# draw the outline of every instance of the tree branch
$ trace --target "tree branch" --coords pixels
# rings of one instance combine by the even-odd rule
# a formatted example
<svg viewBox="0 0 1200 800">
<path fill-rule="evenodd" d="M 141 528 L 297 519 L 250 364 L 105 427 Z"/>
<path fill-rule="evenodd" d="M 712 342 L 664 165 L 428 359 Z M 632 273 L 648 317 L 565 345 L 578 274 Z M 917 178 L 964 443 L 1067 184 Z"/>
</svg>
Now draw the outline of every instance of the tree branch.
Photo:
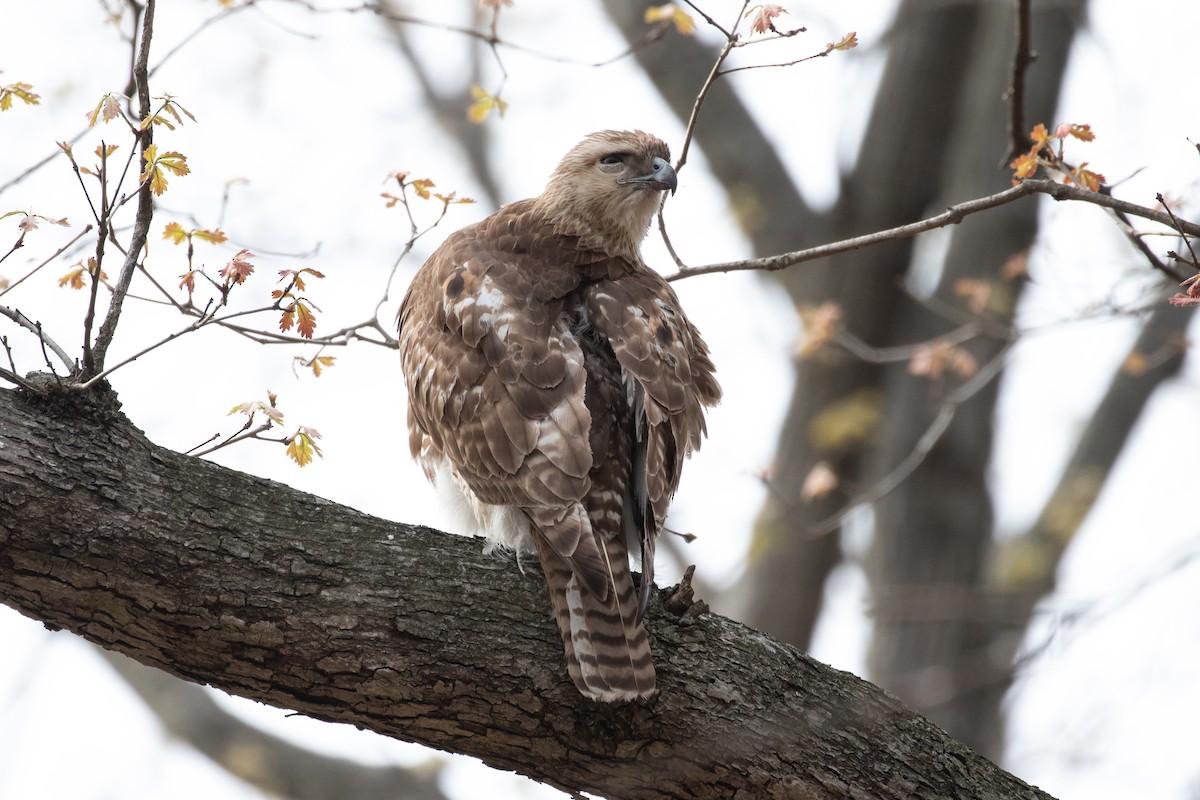
<svg viewBox="0 0 1200 800">
<path fill-rule="evenodd" d="M 1068 200 L 1086 202 L 1150 220 L 1168 226 L 1182 234 L 1200 236 L 1200 224 L 1182 220 L 1170 214 L 1115 198 L 1109 195 L 1057 183 L 1048 179 L 1028 179 L 1002 192 L 954 205 L 941 213 L 916 222 L 803 250 L 761 258 L 719 263 L 685 269 L 668 276 L 667 281 L 711 273 L 752 270 L 777 271 L 800 263 L 843 253 L 891 241 L 909 238 L 921 233 L 959 223 L 968 216 L 1004 205 L 1033 194 L 1045 194 L 1059 201 Z"/>
<path fill-rule="evenodd" d="M 134 225 L 126 257 L 114 288 L 107 313 L 94 345 L 84 353 L 84 379 L 89 378 L 103 371 L 106 353 L 115 333 L 125 296 L 128 291 L 140 254 L 146 242 L 153 217 L 153 197 L 148 180 L 139 187 L 137 208 Z M 132 74 L 139 98 L 139 118 L 145 120 L 150 114 L 150 100 L 148 78 L 148 64 L 154 22 L 155 0 L 146 0 L 143 13 L 140 49 Z M 138 135 L 141 156 L 144 160 L 146 149 L 153 143 L 152 126 L 148 124 Z"/>
<path fill-rule="evenodd" d="M 1005 94 L 1009 105 L 1009 152 L 1002 163 L 1007 163 L 1018 156 L 1028 148 L 1029 144 L 1024 117 L 1025 95 L 1025 84 L 1027 72 L 1034 59 L 1034 55 L 1031 50 L 1031 0 L 1016 0 L 1016 31 L 1014 51 L 1012 60 L 1010 84 Z"/>
<path fill-rule="evenodd" d="M 0 600 L 24 613 L 176 675 L 321 719 L 350 723 L 404 740 L 468 754 L 567 791 L 625 798 L 731 797 L 1048 798 L 992 765 L 875 687 L 694 604 L 679 616 L 669 615 L 656 598 L 650 619 L 661 692 L 648 701 L 629 705 L 598 705 L 581 697 L 570 684 L 540 578 L 523 576 L 510 562 L 483 555 L 478 541 L 372 518 L 286 487 L 158 448 L 126 421 L 111 393 L 60 392 L 42 397 L 0 390 Z"/>
</svg>

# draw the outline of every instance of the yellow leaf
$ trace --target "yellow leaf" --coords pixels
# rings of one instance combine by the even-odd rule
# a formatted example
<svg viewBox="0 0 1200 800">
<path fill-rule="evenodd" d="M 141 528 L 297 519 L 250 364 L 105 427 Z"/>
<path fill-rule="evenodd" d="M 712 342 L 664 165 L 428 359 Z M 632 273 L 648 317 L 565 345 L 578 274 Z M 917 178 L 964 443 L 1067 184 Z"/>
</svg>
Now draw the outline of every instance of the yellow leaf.
<svg viewBox="0 0 1200 800">
<path fill-rule="evenodd" d="M 163 238 L 172 240 L 174 244 L 178 245 L 187 240 L 187 233 L 183 228 L 181 224 L 173 221 L 165 226 L 163 234 Z"/>
<path fill-rule="evenodd" d="M 323 369 L 332 367 L 335 363 L 336 357 L 332 356 L 317 356 L 312 359 L 307 364 L 311 369 L 315 377 L 320 377 Z"/>
<path fill-rule="evenodd" d="M 668 3 L 660 6 L 648 8 L 644 16 L 644 22 L 651 24 L 666 21 L 670 21 L 681 35 L 691 35 L 694 31 L 695 25 L 692 17 L 672 3 Z"/>
<path fill-rule="evenodd" d="M 59 287 L 67 287 L 78 290 L 84 288 L 85 284 L 83 277 L 85 270 L 81 265 L 70 271 L 58 280 Z"/>
<path fill-rule="evenodd" d="M 26 83 L 18 82 L 0 87 L 0 111 L 6 111 L 12 108 L 14 98 L 19 99 L 27 105 L 40 105 L 40 96 L 30 91 L 33 85 Z"/>
<path fill-rule="evenodd" d="M 145 168 L 140 177 L 142 183 L 148 182 L 152 191 L 159 196 L 165 192 L 168 182 L 164 173 L 164 169 L 176 175 L 185 175 L 190 173 L 190 169 L 186 163 L 186 157 L 175 151 L 170 151 L 159 155 L 157 145 L 150 145 L 144 151 Z"/>
<path fill-rule="evenodd" d="M 502 118 L 508 106 L 507 102 L 476 85 L 472 85 L 470 92 L 475 101 L 467 110 L 468 119 L 473 123 L 480 124 L 487 118 L 492 110 L 496 109 Z"/>
<path fill-rule="evenodd" d="M 431 179 L 418 179 L 411 182 L 411 186 L 421 199 L 429 199 L 431 195 L 430 189 L 436 185 Z"/>
<path fill-rule="evenodd" d="M 157 160 L 160 165 L 179 177 L 190 173 L 190 168 L 186 163 L 186 157 L 180 153 L 175 151 L 170 151 L 161 155 Z"/>
<path fill-rule="evenodd" d="M 314 440 L 320 438 L 320 434 L 314 429 L 301 426 L 293 435 L 287 449 L 287 454 L 298 466 L 303 467 L 312 462 L 314 456 L 324 456 Z"/>
</svg>

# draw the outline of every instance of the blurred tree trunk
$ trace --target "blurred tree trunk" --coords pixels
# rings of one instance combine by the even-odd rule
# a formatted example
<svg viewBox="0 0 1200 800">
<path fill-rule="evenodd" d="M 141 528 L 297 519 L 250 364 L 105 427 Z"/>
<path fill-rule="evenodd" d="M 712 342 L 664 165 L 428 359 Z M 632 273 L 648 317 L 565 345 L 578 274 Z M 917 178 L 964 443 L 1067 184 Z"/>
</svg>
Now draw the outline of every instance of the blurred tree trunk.
<svg viewBox="0 0 1200 800">
<path fill-rule="evenodd" d="M 943 436 L 903 484 L 875 504 L 875 531 L 868 569 L 876 614 L 869 657 L 869 674 L 982 752 L 997 758 L 1004 747 L 998 697 L 978 693 L 977 655 L 987 651 L 991 631 L 979 614 L 993 538 L 993 514 L 985 477 L 991 461 L 993 423 L 999 380 L 993 380 L 960 406 Z M 959 95 L 958 111 L 928 120 L 926 128 L 942 132 L 942 178 L 937 207 L 1000 191 L 1009 185 L 1010 175 L 1003 166 L 1009 145 L 1005 89 L 1010 84 L 1016 25 L 1016 3 L 981 3 L 970 7 L 976 18 L 973 34 L 963 36 L 974 58 L 952 81 L 935 90 Z M 928 273 L 941 269 L 932 302 L 900 302 L 890 321 L 889 344 L 929 341 L 972 316 L 1009 328 L 1024 279 L 1003 277 L 1004 266 L 1028 251 L 1036 237 L 1038 205 L 1021 203 L 953 227 L 943 264 L 914 263 L 913 268 Z M 883 383 L 884 411 L 875 475 L 885 474 L 912 452 L 949 387 L 926 376 L 912 376 L 906 363 L 888 366 Z M 1024 103 L 1025 119 L 1053 126 L 1059 87 L 1084 3 L 1038 3 L 1032 21 L 1034 63 L 1029 72 Z M 977 336 L 966 345 L 981 367 L 1002 354 L 1009 343 L 1002 337 Z M 985 293 L 961 296 L 960 287 Z M 984 307 L 969 308 L 972 297 Z M 936 53 L 936 39 L 926 45 Z"/>
<path fill-rule="evenodd" d="M 859 156 L 842 183 L 838 201 L 828 214 L 807 210 L 769 144 L 726 81 L 716 83 L 696 136 L 734 203 L 754 201 L 762 224 L 747 232 L 758 255 L 782 252 L 915 220 L 950 203 L 1000 190 L 1007 185 L 1008 107 L 1003 95 L 1010 81 L 1016 29 L 1014 3 L 936 3 L 910 0 L 900 3 L 887 43 L 887 63 Z M 1002 749 L 997 696 L 988 695 L 989 709 L 980 708 L 980 696 L 960 690 L 972 679 L 954 673 L 965 652 L 975 653 L 989 634 L 987 626 L 973 625 L 962 596 L 975 596 L 990 549 L 992 512 L 985 482 L 997 385 L 995 380 L 958 409 L 950 427 L 913 475 L 875 506 L 876 533 L 868 571 L 878 615 L 871 648 L 871 675 L 974 746 L 994 756 Z M 883 367 L 829 349 L 796 363 L 797 381 L 780 437 L 771 490 L 756 523 L 741 617 L 751 624 L 804 647 L 812 635 L 826 576 L 839 557 L 836 535 L 814 536 L 813 526 L 840 511 L 912 452 L 951 385 L 908 374 L 906 363 Z M 1022 202 L 957 227 L 951 233 L 945 264 L 914 264 L 913 241 L 896 242 L 786 271 L 777 277 L 799 307 L 836 302 L 847 330 L 874 348 L 917 343 L 941 335 L 956 324 L 912 295 L 912 270 L 937 276 L 935 298 L 969 317 L 954 289 L 962 277 L 988 282 L 993 298 L 986 312 L 1003 330 L 1019 297 L 1020 279 L 1000 282 L 1002 265 L 1030 247 L 1036 232 L 1037 204 Z M 1051 124 L 1063 70 L 1084 2 L 1036 4 L 1033 22 L 1035 60 L 1024 101 L 1025 119 Z M 644 48 L 637 57 L 680 117 L 685 119 L 712 63 L 712 51 L 693 41 L 676 41 L 671 48 Z M 838 490 L 809 504 L 800 501 L 800 487 L 816 462 L 828 462 L 842 479 Z M 631 40 L 643 29 L 640 4 L 606 0 L 611 15 Z M 982 365 L 1007 344 L 1002 338 L 976 337 L 969 348 Z M 933 590 L 954 602 L 929 614 L 910 603 Z"/>
</svg>

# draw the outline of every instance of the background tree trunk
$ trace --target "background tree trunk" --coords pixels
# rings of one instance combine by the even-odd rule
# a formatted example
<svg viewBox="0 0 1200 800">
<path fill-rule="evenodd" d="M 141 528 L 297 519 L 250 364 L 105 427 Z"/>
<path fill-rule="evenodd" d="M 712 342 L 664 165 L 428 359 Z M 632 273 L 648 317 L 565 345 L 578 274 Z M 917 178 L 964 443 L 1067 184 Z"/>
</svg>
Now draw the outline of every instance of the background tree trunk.
<svg viewBox="0 0 1200 800">
<path fill-rule="evenodd" d="M 1015 3 L 932 3 L 901 1 L 887 43 L 887 63 L 858 156 L 830 212 L 814 213 L 787 180 L 774 151 L 727 81 L 718 81 L 709 97 L 696 138 L 736 206 L 750 191 L 764 223 L 746 231 L 759 255 L 782 252 L 908 222 L 962 200 L 998 191 L 1008 184 L 1010 88 L 1017 29 Z M 956 409 L 951 425 L 913 473 L 873 507 L 874 536 L 866 571 L 876 613 L 869 654 L 870 676 L 994 759 L 1005 747 L 997 675 L 1006 674 L 1033 604 L 1014 617 L 1010 600 L 998 602 L 1005 624 L 990 620 L 985 605 L 994 595 L 986 567 L 994 557 L 991 502 L 986 482 L 999 380 L 994 380 Z M 909 374 L 907 362 L 884 367 L 829 349 L 815 357 L 797 361 L 794 393 L 782 428 L 770 491 L 758 518 L 737 616 L 798 646 L 808 645 L 822 606 L 824 579 L 841 558 L 837 534 L 815 535 L 814 529 L 912 454 L 951 386 Z M 1003 265 L 1027 251 L 1037 233 L 1037 204 L 1018 204 L 964 223 L 948 232 L 944 261 L 920 256 L 909 239 L 774 274 L 798 306 L 837 302 L 847 331 L 870 346 L 882 348 L 930 341 L 966 321 L 979 321 L 994 334 L 976 336 L 968 347 L 981 366 L 1004 351 L 1024 278 L 1002 280 Z M 1020 98 L 1023 119 L 1051 125 L 1068 56 L 1086 4 L 1076 0 L 1066 3 L 1034 3 L 1032 52 L 1036 55 Z M 712 67 L 713 52 L 695 41 L 679 41 L 669 53 L 652 47 L 638 52 L 638 59 L 681 120 L 688 116 L 697 90 Z M 841 480 L 838 490 L 810 503 L 799 499 L 804 479 L 821 460 L 831 464 Z M 963 278 L 987 282 L 993 294 L 981 318 L 955 292 Z M 642 31 L 638 4 L 608 0 L 609 13 L 631 40 Z M 921 278 L 936 285 L 931 300 L 919 297 Z M 1005 664 L 981 663 L 980 653 L 992 653 Z"/>
</svg>

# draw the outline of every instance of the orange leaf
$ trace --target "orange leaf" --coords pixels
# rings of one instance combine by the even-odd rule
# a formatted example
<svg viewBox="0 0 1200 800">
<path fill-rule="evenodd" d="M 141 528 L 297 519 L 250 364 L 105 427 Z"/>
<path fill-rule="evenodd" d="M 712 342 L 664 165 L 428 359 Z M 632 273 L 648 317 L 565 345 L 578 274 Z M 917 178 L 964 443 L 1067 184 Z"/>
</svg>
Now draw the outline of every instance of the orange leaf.
<svg viewBox="0 0 1200 800">
<path fill-rule="evenodd" d="M 296 325 L 297 331 L 302 337 L 311 339 L 316 326 L 316 321 L 315 316 L 305 303 L 297 301 L 295 308 L 297 320 Z"/>
<path fill-rule="evenodd" d="M 1018 157 L 1011 162 L 1010 166 L 1014 171 L 1014 183 L 1017 183 L 1021 179 L 1032 177 L 1037 171 L 1039 165 L 1039 161 L 1035 151 L 1031 151 Z"/>
</svg>

